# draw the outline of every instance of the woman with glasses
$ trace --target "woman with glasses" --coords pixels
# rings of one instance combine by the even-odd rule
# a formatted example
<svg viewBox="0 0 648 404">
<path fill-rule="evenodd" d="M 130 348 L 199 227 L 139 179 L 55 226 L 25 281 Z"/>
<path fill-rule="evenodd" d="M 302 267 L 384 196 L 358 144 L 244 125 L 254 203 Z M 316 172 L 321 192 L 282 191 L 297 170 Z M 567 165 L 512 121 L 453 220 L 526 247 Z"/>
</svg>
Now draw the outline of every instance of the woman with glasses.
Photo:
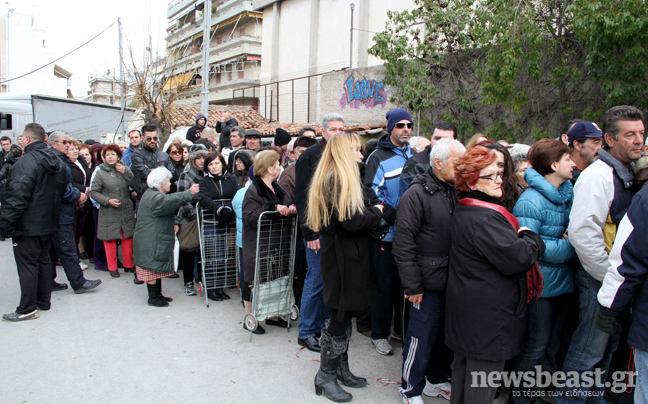
<svg viewBox="0 0 648 404">
<path fill-rule="evenodd" d="M 73 186 L 81 192 L 85 194 L 89 193 L 89 188 L 91 173 L 90 169 L 85 163 L 85 158 L 80 156 L 80 149 L 81 143 L 76 140 L 71 140 L 67 155 L 69 159 L 68 163 L 71 173 Z M 75 206 L 75 212 L 72 227 L 79 257 L 87 257 L 85 251 L 85 247 L 81 241 L 82 236 L 87 214 L 86 204 Z M 86 269 L 87 265 L 83 263 L 81 265 L 82 269 Z M 87 205 L 92 202 L 86 201 Z"/>
<path fill-rule="evenodd" d="M 555 335 L 559 336 L 565 323 L 574 319 L 568 319 L 569 313 L 573 313 L 574 303 L 574 270 L 571 263 L 577 256 L 566 234 L 568 227 L 573 195 L 572 176 L 573 164 L 570 158 L 569 149 L 562 141 L 548 139 L 544 139 L 531 146 L 528 155 L 531 167 L 526 170 L 524 176 L 529 188 L 522 194 L 513 211 L 521 224 L 540 234 L 546 246 L 545 252 L 539 259 L 538 263 L 544 279 L 544 289 L 540 298 L 529 303 L 529 314 L 527 320 L 527 338 L 522 353 L 518 356 L 515 366 L 516 371 L 534 370 L 535 366 L 540 364 L 551 339 Z M 514 403 L 532 403 L 536 400 L 530 394 L 532 390 L 514 386 L 512 395 Z M 554 357 L 549 357 L 555 369 L 561 369 L 554 363 Z M 564 343 L 568 346 L 569 341 Z"/>
<path fill-rule="evenodd" d="M 176 178 L 176 181 L 173 181 L 170 193 L 175 193 L 177 190 L 177 179 L 179 179 L 180 175 L 185 169 L 186 163 L 183 157 L 184 149 L 180 142 L 173 142 L 168 148 L 167 152 L 174 167 L 173 178 Z"/>
<path fill-rule="evenodd" d="M 508 212 L 501 200 L 503 171 L 497 160 L 497 152 L 477 145 L 458 159 L 455 164 L 455 185 L 458 193 L 459 205 L 454 212 L 446 296 L 446 343 L 454 352 L 451 404 L 491 404 L 497 391 L 495 387 L 474 386 L 472 372 L 502 372 L 506 361 L 521 353 L 524 342 L 526 319 L 526 303 L 530 297 L 537 297 L 541 291 L 541 282 L 534 270 L 530 271 L 546 248 L 540 236 L 526 227 L 520 227 L 516 218 Z M 527 281 L 527 272 L 536 274 Z"/>
<path fill-rule="evenodd" d="M 135 220 L 133 204 L 131 203 L 129 187 L 133 181 L 133 174 L 121 159 L 122 153 L 119 147 L 114 144 L 108 144 L 102 148 L 102 157 L 104 161 L 97 169 L 92 185 L 90 194 L 93 200 L 100 204 L 97 228 L 97 238 L 103 241 L 105 250 L 108 268 L 112 277 L 116 278 L 120 277 L 118 269 L 117 240 L 121 240 L 124 268 L 125 272 L 134 272 L 133 251 L 133 238 L 135 227 Z"/>
</svg>

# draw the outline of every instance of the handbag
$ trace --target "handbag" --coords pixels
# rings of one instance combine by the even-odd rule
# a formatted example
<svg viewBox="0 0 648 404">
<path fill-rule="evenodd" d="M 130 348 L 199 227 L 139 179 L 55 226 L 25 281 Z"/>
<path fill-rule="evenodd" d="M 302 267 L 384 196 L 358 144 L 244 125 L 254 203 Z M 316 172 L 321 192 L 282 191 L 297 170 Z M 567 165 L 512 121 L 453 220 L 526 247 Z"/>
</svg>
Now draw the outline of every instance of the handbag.
<svg viewBox="0 0 648 404">
<path fill-rule="evenodd" d="M 200 247 L 199 232 L 197 219 L 181 224 L 177 236 L 180 246 L 180 251 L 187 252 L 191 252 L 196 250 Z"/>
</svg>

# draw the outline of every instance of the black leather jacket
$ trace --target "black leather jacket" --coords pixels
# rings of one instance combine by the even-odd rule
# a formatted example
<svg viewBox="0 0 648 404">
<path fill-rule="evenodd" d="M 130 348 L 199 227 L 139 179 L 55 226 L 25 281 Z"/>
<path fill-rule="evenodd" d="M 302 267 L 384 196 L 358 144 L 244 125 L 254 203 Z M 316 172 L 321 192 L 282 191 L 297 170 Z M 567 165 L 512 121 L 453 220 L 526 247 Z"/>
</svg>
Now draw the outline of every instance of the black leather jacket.
<svg viewBox="0 0 648 404">
<path fill-rule="evenodd" d="M 131 156 L 131 169 L 135 177 L 133 183 L 132 188 L 141 196 L 148 188 L 146 180 L 148 175 L 152 169 L 159 167 L 166 167 L 172 174 L 171 183 L 177 180 L 175 173 L 175 167 L 168 154 L 157 149 L 151 149 L 144 145 L 141 148 L 133 152 Z"/>
</svg>

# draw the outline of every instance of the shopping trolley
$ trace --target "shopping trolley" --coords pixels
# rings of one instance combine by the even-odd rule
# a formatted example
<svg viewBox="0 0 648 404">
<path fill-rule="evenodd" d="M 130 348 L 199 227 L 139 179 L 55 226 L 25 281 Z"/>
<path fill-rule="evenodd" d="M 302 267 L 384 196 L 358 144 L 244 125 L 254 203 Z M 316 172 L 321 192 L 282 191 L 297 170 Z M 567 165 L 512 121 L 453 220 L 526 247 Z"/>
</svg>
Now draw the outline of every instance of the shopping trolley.
<svg viewBox="0 0 648 404">
<path fill-rule="evenodd" d="M 280 216 L 277 212 L 267 211 L 261 214 L 258 220 L 255 268 L 255 274 L 253 286 L 252 311 L 245 316 L 244 322 L 247 329 L 253 332 L 257 327 L 259 322 L 271 317 L 285 315 L 290 315 L 290 319 L 295 322 L 299 317 L 299 309 L 296 305 L 293 290 L 293 279 L 297 225 L 297 216 Z M 290 320 L 288 324 L 288 331 L 290 330 Z"/>
<path fill-rule="evenodd" d="M 237 286 L 239 261 L 236 243 L 236 222 L 222 223 L 216 214 L 203 208 L 197 202 L 196 209 L 198 221 L 201 257 L 203 272 L 202 279 L 198 284 L 198 294 L 205 297 L 206 306 L 209 307 L 208 292 L 218 288 L 228 288 Z M 216 202 L 231 206 L 231 200 L 216 200 Z"/>
</svg>

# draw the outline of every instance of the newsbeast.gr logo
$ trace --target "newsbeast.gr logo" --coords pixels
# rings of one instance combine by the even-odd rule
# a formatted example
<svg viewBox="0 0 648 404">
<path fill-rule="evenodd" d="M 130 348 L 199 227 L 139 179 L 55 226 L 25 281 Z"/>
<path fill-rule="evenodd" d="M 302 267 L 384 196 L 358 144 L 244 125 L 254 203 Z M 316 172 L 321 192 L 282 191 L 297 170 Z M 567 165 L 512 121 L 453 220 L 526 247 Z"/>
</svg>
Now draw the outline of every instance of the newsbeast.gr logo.
<svg viewBox="0 0 648 404">
<path fill-rule="evenodd" d="M 586 371 L 581 373 L 573 371 L 567 372 L 558 371 L 554 372 L 543 371 L 541 365 L 536 365 L 533 371 L 510 371 L 495 372 L 475 371 L 471 372 L 471 387 L 513 387 L 531 389 L 535 387 L 546 388 L 550 386 L 554 387 L 557 391 L 530 391 L 524 392 L 538 397 L 540 395 L 566 396 L 584 393 L 600 393 L 595 391 L 585 392 L 572 391 L 571 389 L 590 389 L 594 386 L 604 391 L 603 387 L 610 388 L 612 392 L 619 393 L 634 386 L 634 378 L 637 374 L 636 370 L 632 372 L 618 371 L 611 374 L 611 382 L 606 380 L 607 376 L 603 370 L 598 368 L 593 371 Z M 521 391 L 513 391 L 514 395 L 520 395 Z M 563 388 L 567 390 L 558 390 Z"/>
</svg>

